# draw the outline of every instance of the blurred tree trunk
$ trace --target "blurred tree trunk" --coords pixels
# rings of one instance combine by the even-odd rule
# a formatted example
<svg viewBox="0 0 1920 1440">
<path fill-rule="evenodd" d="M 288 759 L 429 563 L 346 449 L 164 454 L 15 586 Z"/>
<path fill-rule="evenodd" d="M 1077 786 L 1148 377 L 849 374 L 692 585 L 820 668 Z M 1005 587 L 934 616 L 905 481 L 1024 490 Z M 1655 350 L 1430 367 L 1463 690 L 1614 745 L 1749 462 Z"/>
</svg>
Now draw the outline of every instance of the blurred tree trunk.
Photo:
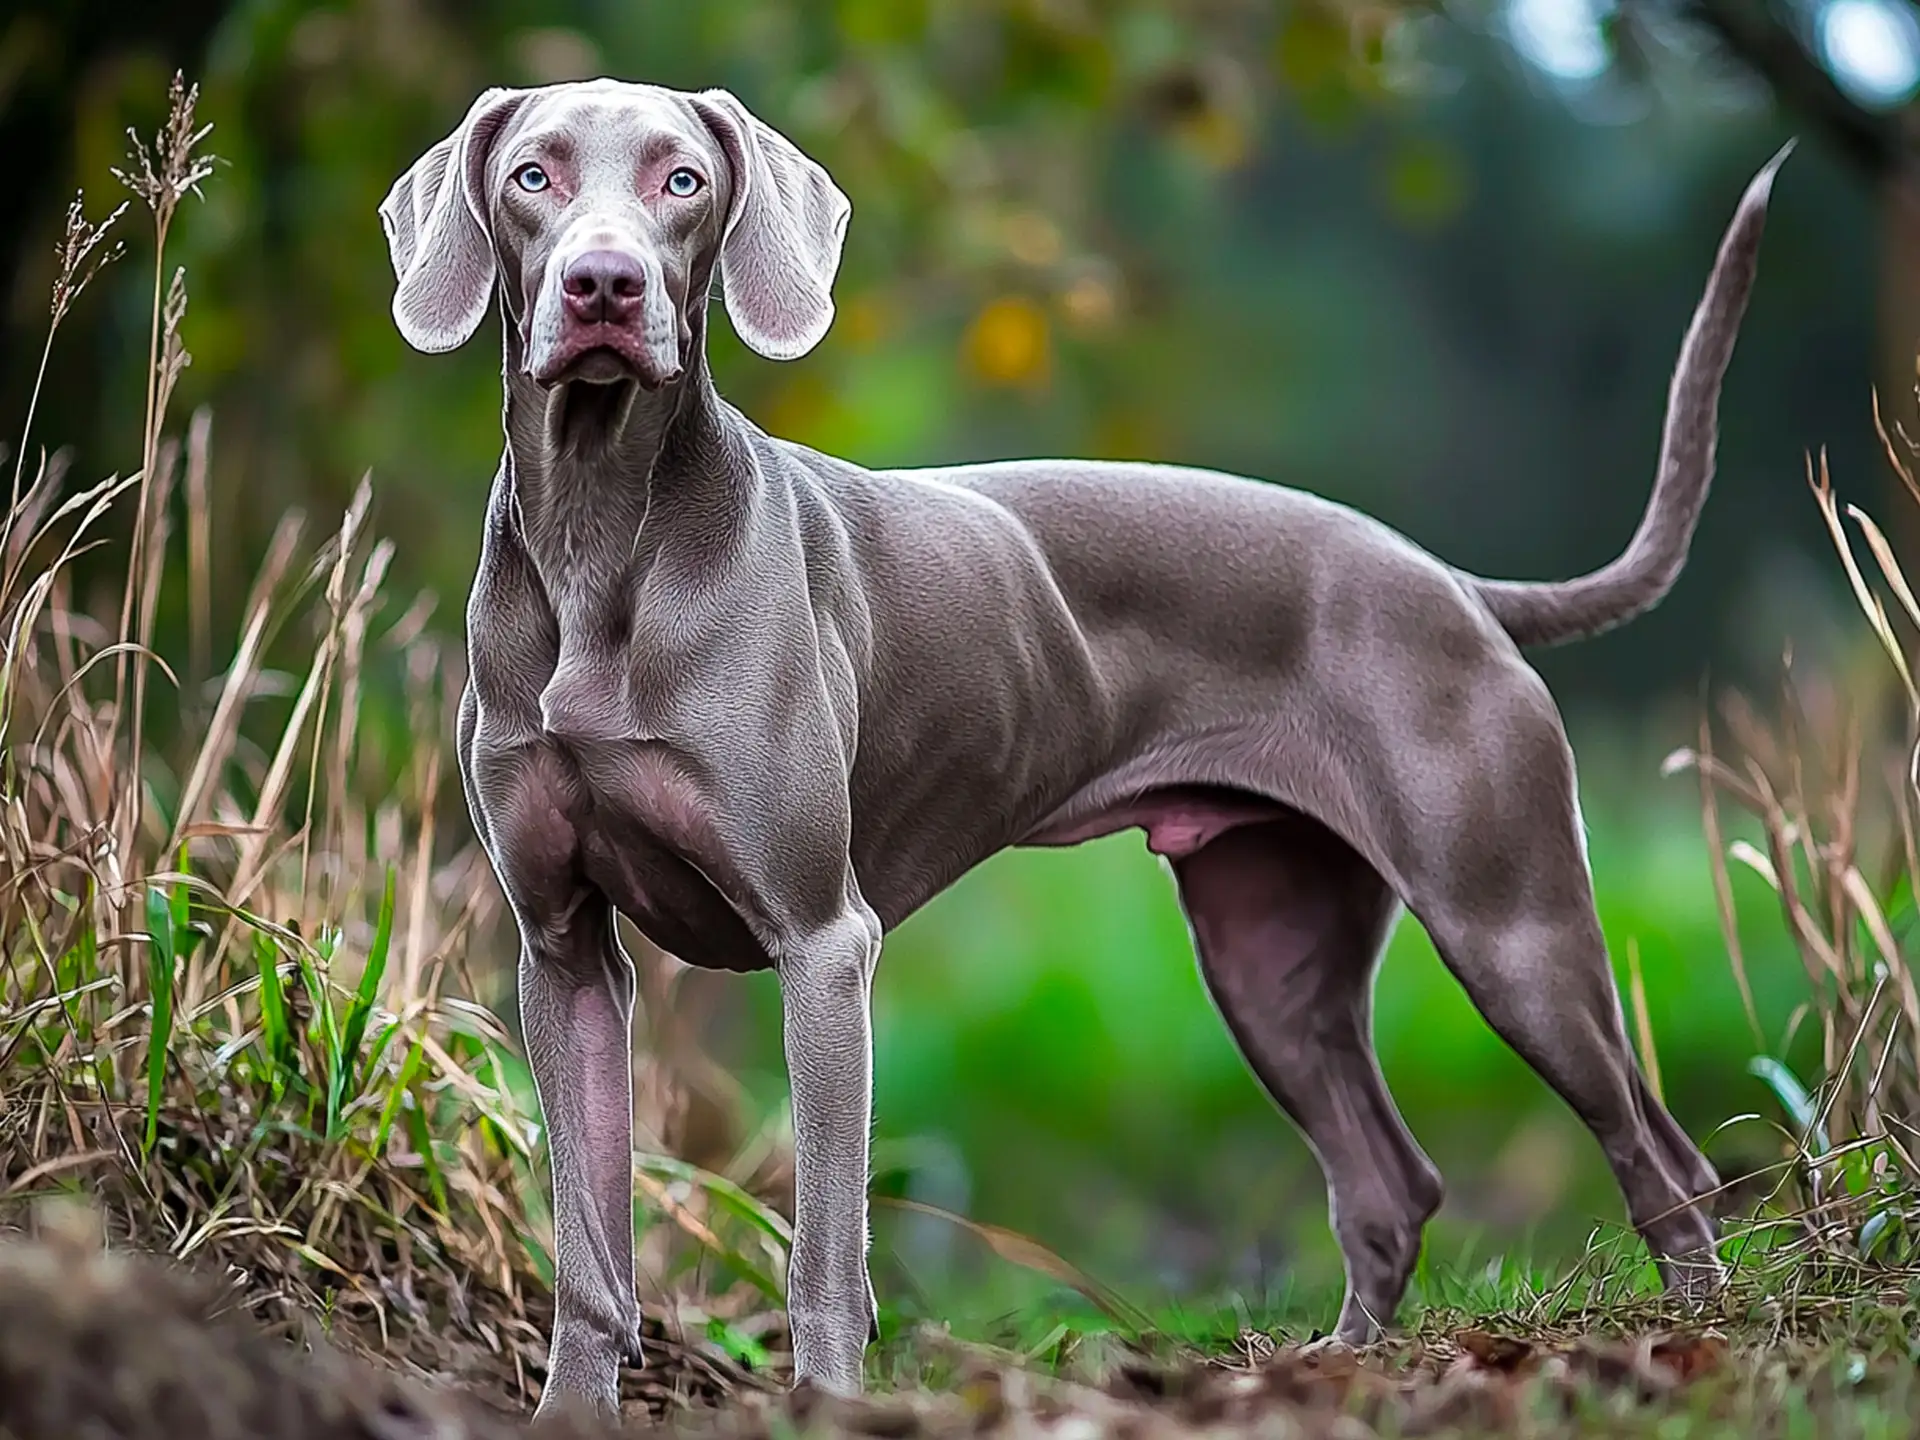
<svg viewBox="0 0 1920 1440">
<path fill-rule="evenodd" d="M 1874 189 L 1880 206 L 1879 341 L 1872 363 L 1875 391 L 1890 435 L 1897 420 L 1908 434 L 1920 437 L 1920 423 L 1916 423 L 1916 352 L 1920 352 L 1920 103 L 1889 114 L 1857 105 L 1805 43 L 1801 17 L 1790 8 L 1765 0 L 1692 0 L 1687 12 L 1728 51 L 1766 81 L 1779 105 L 1860 173 Z M 1920 554 L 1920 508 L 1890 467 L 1883 471 L 1886 488 L 1869 504 L 1903 555 Z"/>
</svg>

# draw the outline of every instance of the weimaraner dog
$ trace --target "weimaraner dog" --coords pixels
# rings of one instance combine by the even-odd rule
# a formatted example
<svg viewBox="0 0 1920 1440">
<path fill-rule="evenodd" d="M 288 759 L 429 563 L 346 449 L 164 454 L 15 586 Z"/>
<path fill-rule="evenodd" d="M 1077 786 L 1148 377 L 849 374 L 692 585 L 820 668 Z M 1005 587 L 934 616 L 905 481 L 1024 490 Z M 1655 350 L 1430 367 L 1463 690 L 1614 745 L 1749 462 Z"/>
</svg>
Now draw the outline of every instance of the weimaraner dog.
<svg viewBox="0 0 1920 1440">
<path fill-rule="evenodd" d="M 793 1105 L 796 1205 L 789 1302 L 796 1382 L 855 1393 L 875 1312 L 866 1262 L 871 1072 L 869 986 L 884 934 L 975 865 L 1009 846 L 1067 845 L 1134 826 L 1171 866 L 1208 986 L 1249 1064 L 1317 1152 L 1347 1273 L 1336 1339 L 1366 1343 L 1395 1313 L 1442 1184 L 1385 1090 L 1369 1035 L 1375 962 L 1401 905 L 1418 918 L 1482 1014 L 1590 1126 L 1668 1283 L 1698 1299 L 1719 1283 L 1709 1165 L 1640 1079 L 1593 902 L 1572 758 L 1554 701 L 1519 649 L 1591 636 L 1652 607 L 1681 570 L 1713 470 L 1718 392 L 1753 281 L 1775 160 L 1746 189 L 1680 351 L 1650 508 L 1622 556 L 1568 583 L 1497 582 L 1462 573 L 1355 510 L 1286 487 L 1171 465 L 1054 461 L 874 472 L 767 435 L 715 393 L 703 346 L 715 277 L 737 335 L 763 357 L 795 360 L 825 335 L 850 203 L 822 169 L 730 95 L 604 81 L 489 92 L 398 181 L 380 208 L 398 281 L 392 312 L 407 342 L 440 353 L 471 338 L 497 295 L 503 319 L 505 453 L 492 487 L 468 617 L 471 678 L 460 709 L 459 752 L 472 814 L 519 925 L 522 1024 L 551 1143 L 557 1304 L 542 1411 L 562 1401 L 614 1406 L 621 1362 L 639 1355 L 632 1234 L 629 1022 L 635 984 L 614 915 L 691 965 L 779 974 Z"/>
</svg>

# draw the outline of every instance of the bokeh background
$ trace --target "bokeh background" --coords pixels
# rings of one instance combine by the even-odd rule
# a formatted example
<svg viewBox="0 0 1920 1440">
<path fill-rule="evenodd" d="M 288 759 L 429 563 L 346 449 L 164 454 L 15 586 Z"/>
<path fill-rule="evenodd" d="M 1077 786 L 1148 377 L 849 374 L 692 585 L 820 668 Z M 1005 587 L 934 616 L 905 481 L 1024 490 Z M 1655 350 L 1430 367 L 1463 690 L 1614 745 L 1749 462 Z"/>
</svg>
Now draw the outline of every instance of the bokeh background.
<svg viewBox="0 0 1920 1440">
<path fill-rule="evenodd" d="M 1909 412 L 1920 319 L 1920 206 L 1913 201 L 1920 14 L 1907 0 L 1517 0 L 1306 7 L 1223 0 L 339 0 L 16 0 L 0 17 L 1 435 L 15 437 L 42 346 L 53 243 L 75 188 L 104 213 L 129 124 L 151 129 L 174 67 L 199 79 L 220 170 L 184 213 L 176 250 L 192 296 L 179 401 L 213 412 L 214 608 L 237 608 L 278 518 L 296 506 L 326 522 L 370 472 L 379 530 L 398 539 L 397 589 L 430 597 L 396 621 L 457 636 L 484 492 L 499 454 L 497 351 L 488 337 L 447 358 L 409 353 L 388 322 L 391 274 L 374 208 L 397 173 L 456 123 L 478 88 L 602 75 L 731 90 L 831 169 L 854 205 L 835 328 L 814 356 L 782 367 L 752 358 L 715 325 L 719 385 L 767 429 L 878 466 L 1059 453 L 1197 462 L 1322 492 L 1372 511 L 1455 563 L 1501 575 L 1568 575 L 1612 557 L 1630 533 L 1650 485 L 1669 368 L 1722 227 L 1747 176 L 1790 134 L 1803 143 L 1779 185 L 1757 292 L 1723 403 L 1720 478 L 1683 581 L 1662 609 L 1624 631 L 1538 660 L 1571 717 L 1605 925 L 1620 962 L 1637 955 L 1666 1096 L 1696 1136 L 1773 1103 L 1747 1066 L 1760 1050 L 1783 1054 L 1803 979 L 1757 884 L 1736 882 L 1764 1038 L 1756 1045 L 1725 959 L 1692 777 L 1661 778 L 1661 758 L 1693 739 L 1710 694 L 1771 685 L 1788 644 L 1844 673 L 1866 638 L 1806 487 L 1806 455 L 1825 449 L 1840 488 L 1904 537 L 1906 512 L 1874 438 L 1874 387 L 1890 420 Z M 892 938 L 876 993 L 879 1186 L 1024 1232 L 1143 1298 L 1316 1292 L 1337 1277 L 1312 1158 L 1250 1080 L 1198 984 L 1168 878 L 1132 835 L 1073 850 L 1001 856 Z M 1450 1264 L 1563 1256 L 1620 1211 L 1594 1147 L 1567 1112 L 1477 1019 L 1411 922 L 1395 936 L 1378 995 L 1378 1037 L 1389 1082 L 1452 1186 L 1431 1253 Z M 136 467 L 150 276 L 138 262 L 107 271 L 62 332 L 30 446 L 71 443 L 78 476 Z M 1016 1304 L 1022 1280 L 949 1226 L 880 1217 L 882 1286 L 948 1310 Z M 772 980 L 712 977 L 679 992 L 750 1114 L 775 1114 L 783 1093 Z M 399 665 L 373 671 L 372 722 L 407 734 Z M 1712 1152 L 1734 1168 L 1774 1143 L 1750 1122 L 1716 1136 Z M 181 586 L 168 588 L 163 649 L 186 633 Z M 509 1013 L 503 968 L 476 977 Z"/>
</svg>

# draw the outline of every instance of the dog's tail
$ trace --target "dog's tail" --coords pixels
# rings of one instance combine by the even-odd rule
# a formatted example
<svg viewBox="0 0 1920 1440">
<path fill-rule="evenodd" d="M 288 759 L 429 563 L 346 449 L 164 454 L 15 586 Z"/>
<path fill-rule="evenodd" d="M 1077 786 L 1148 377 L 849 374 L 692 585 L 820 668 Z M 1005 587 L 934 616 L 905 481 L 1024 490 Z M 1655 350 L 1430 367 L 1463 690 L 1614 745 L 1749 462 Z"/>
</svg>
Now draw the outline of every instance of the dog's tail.
<svg viewBox="0 0 1920 1440">
<path fill-rule="evenodd" d="M 1463 576 L 1518 645 L 1550 645 L 1597 635 L 1651 609 L 1666 595 L 1680 573 L 1713 476 L 1719 395 L 1752 287 L 1773 179 L 1794 145 L 1790 140 L 1749 183 L 1722 241 L 1704 293 L 1684 339 L 1671 383 L 1656 481 L 1648 507 L 1627 549 L 1609 564 L 1582 577 L 1564 582 L 1520 582 Z"/>
</svg>

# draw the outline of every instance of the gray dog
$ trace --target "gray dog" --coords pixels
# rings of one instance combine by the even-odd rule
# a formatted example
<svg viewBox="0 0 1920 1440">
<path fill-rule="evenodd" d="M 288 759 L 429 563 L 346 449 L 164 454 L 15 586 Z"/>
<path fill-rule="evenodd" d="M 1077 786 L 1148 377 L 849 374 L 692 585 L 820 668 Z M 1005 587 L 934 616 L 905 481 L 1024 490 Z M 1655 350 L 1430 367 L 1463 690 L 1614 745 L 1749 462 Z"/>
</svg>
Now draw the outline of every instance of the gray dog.
<svg viewBox="0 0 1920 1440">
<path fill-rule="evenodd" d="M 639 1355 L 632 1241 L 629 1023 L 635 982 L 614 915 L 689 964 L 779 974 L 795 1128 L 796 1210 L 789 1302 L 796 1381 L 857 1392 L 875 1308 L 865 1260 L 871 1085 L 869 989 L 883 934 L 972 867 L 1008 846 L 1065 845 L 1135 826 L 1171 865 L 1209 989 L 1249 1063 L 1319 1156 L 1348 1281 L 1336 1338 L 1363 1344 L 1395 1313 L 1442 1185 L 1384 1089 L 1370 1037 L 1371 977 L 1400 904 L 1416 915 L 1483 1015 L 1590 1126 L 1668 1283 L 1698 1299 L 1719 1284 L 1707 1162 L 1641 1081 L 1594 907 L 1570 750 L 1553 699 L 1518 649 L 1594 635 L 1655 605 L 1680 571 L 1712 473 L 1718 394 L 1753 279 L 1775 159 L 1746 190 L 1681 349 L 1651 505 L 1622 557 L 1569 583 L 1492 582 L 1457 571 L 1361 513 L 1291 489 L 1193 469 L 1063 460 L 875 473 L 765 434 L 715 393 L 703 349 L 715 276 L 736 333 L 763 357 L 796 359 L 823 338 L 850 205 L 825 172 L 730 95 L 599 81 L 488 93 L 398 181 L 381 208 L 398 282 L 392 312 L 407 342 L 440 353 L 471 338 L 497 294 L 503 319 L 505 453 L 492 489 L 468 615 L 471 678 L 460 709 L 459 754 L 473 816 L 519 925 L 521 1018 L 551 1144 L 557 1295 L 544 1410 L 563 1399 L 615 1406 L 621 1360 Z"/>
</svg>

